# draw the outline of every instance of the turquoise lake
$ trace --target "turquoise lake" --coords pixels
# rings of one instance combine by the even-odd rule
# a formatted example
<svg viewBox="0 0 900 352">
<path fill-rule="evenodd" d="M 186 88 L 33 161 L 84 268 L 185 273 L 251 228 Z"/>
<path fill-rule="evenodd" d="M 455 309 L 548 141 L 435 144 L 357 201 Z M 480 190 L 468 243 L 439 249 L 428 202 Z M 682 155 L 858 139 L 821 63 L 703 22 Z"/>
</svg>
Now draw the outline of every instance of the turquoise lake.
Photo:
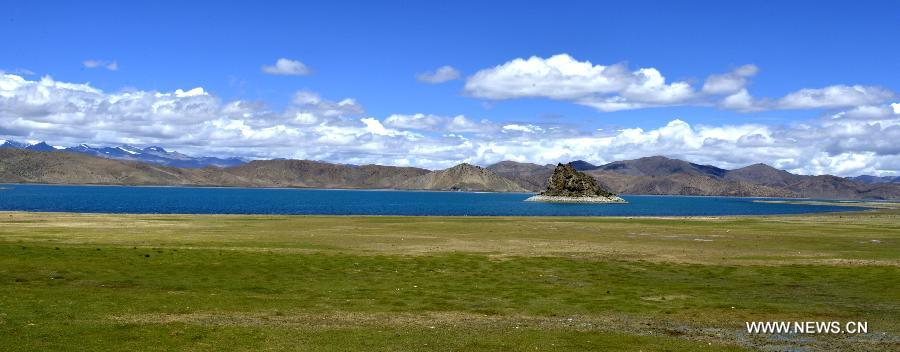
<svg viewBox="0 0 900 352">
<path fill-rule="evenodd" d="M 27 185 L 26 185 L 0 185 L 0 211 L 72 212 L 85 213 L 193 214 L 295 214 L 318 215 L 413 215 L 456 216 L 693 216 L 795 214 L 860 210 L 864 208 L 837 205 L 777 204 L 756 202 L 758 200 L 778 200 L 773 198 L 696 197 L 690 196 L 622 196 L 629 204 L 563 204 L 524 202 L 531 194 L 368 190 L 268 189 L 228 188 L 160 187 Z"/>
</svg>

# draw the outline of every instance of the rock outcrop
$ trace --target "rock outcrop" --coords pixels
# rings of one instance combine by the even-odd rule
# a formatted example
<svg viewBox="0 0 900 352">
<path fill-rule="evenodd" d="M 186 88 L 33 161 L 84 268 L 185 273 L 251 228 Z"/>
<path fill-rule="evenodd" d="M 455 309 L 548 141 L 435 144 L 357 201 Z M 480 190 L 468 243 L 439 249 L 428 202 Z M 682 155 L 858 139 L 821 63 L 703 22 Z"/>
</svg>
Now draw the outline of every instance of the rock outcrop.
<svg viewBox="0 0 900 352">
<path fill-rule="evenodd" d="M 599 186 L 594 178 L 584 173 L 577 171 L 574 167 L 569 164 L 560 164 L 556 166 L 553 173 L 550 177 L 546 190 L 537 195 L 527 199 L 527 201 L 561 202 L 574 203 L 626 203 L 623 199 L 608 191 Z"/>
</svg>

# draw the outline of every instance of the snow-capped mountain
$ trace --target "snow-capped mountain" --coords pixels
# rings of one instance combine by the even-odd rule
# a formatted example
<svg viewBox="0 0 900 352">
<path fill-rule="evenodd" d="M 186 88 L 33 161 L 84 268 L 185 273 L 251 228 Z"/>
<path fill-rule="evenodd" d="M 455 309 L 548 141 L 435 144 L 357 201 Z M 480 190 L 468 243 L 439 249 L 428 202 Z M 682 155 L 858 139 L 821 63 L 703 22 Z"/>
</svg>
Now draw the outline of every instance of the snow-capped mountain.
<svg viewBox="0 0 900 352">
<path fill-rule="evenodd" d="M 37 143 L 32 145 L 8 140 L 0 140 L 0 148 L 12 148 L 39 151 L 59 151 L 79 153 L 111 159 L 139 161 L 161 165 L 188 168 L 200 168 L 209 166 L 224 167 L 230 167 L 244 164 L 245 160 L 239 158 L 193 157 L 173 151 L 168 151 L 161 147 L 153 146 L 143 148 L 127 145 L 122 145 L 115 147 L 94 147 L 84 144 L 68 148 L 50 145 L 44 142 Z"/>
<path fill-rule="evenodd" d="M 29 145 L 21 143 L 15 141 L 7 140 L 0 140 L 0 148 L 10 148 L 23 149 Z"/>
</svg>

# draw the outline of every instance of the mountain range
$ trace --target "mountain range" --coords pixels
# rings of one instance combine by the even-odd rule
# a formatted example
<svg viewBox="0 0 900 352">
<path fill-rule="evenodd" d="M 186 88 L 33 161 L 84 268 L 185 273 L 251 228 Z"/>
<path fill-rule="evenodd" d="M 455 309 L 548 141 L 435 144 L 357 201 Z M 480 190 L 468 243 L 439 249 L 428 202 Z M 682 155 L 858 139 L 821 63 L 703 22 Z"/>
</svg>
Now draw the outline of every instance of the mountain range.
<svg viewBox="0 0 900 352">
<path fill-rule="evenodd" d="M 850 177 L 850 179 L 855 181 L 869 184 L 890 183 L 900 183 L 900 176 L 882 176 L 882 177 L 867 175 L 862 175 L 860 176 Z"/>
<path fill-rule="evenodd" d="M 24 149 L 34 151 L 60 151 L 77 153 L 110 159 L 121 160 L 137 161 L 160 165 L 187 168 L 201 168 L 210 166 L 223 167 L 239 166 L 247 161 L 237 158 L 199 157 L 193 157 L 173 151 L 168 151 L 161 147 L 155 146 L 140 148 L 128 145 L 122 145 L 115 147 L 92 147 L 86 144 L 82 144 L 72 147 L 66 147 L 52 146 L 44 142 L 28 145 L 30 144 L 8 140 L 0 142 L 0 148 Z"/>
<path fill-rule="evenodd" d="M 852 179 L 828 175 L 814 176 L 798 175 L 763 164 L 756 164 L 733 170 L 724 169 L 709 165 L 702 165 L 660 156 L 654 156 L 632 160 L 618 161 L 598 166 L 580 160 L 570 163 L 575 169 L 591 175 L 605 188 L 619 194 L 698 195 L 710 196 L 783 197 L 828 198 L 851 199 L 900 199 L 900 184 L 860 182 Z M 506 161 L 487 167 L 497 174 L 511 179 L 533 192 L 544 188 L 554 167 L 550 165 L 539 165 Z"/>
<path fill-rule="evenodd" d="M 445 170 L 431 171 L 419 168 L 370 165 L 346 165 L 304 160 L 258 160 L 232 167 L 178 168 L 128 160 L 115 160 L 78 153 L 54 151 L 41 151 L 11 148 L 0 148 L 0 183 L 89 184 L 122 185 L 224 186 L 229 187 L 288 187 L 311 188 L 384 189 L 405 189 L 426 190 L 523 192 L 527 191 L 515 183 L 478 166 L 463 164 Z"/>
<path fill-rule="evenodd" d="M 231 166 L 179 167 L 140 160 L 136 155 L 172 155 L 161 148 L 129 149 L 125 146 L 117 147 L 120 151 L 97 149 L 100 153 L 79 152 L 74 148 L 55 148 L 44 143 L 31 146 L 0 148 L 0 183 L 216 186 L 442 190 L 453 191 L 536 192 L 545 189 L 554 166 L 504 161 L 484 168 L 468 164 L 461 164 L 447 169 L 432 171 L 420 168 L 373 165 L 348 165 L 306 160 L 258 160 Z M 757 164 L 731 170 L 657 156 L 597 165 L 578 160 L 569 164 L 594 178 L 602 187 L 618 194 L 636 194 L 771 197 L 796 197 L 850 199 L 900 199 L 900 184 L 885 182 L 869 183 L 854 179 L 827 175 L 815 176 L 798 175 L 763 164 Z M 118 159 L 122 152 L 135 157 Z"/>
</svg>

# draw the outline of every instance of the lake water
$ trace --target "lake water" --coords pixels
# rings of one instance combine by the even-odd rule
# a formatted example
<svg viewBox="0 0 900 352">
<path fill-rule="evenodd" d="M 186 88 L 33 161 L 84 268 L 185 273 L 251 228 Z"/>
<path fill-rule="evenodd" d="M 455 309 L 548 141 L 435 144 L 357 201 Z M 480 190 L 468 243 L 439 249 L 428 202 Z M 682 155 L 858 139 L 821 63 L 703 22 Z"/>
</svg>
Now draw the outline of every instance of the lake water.
<svg viewBox="0 0 900 352">
<path fill-rule="evenodd" d="M 654 216 L 750 215 L 810 213 L 859 210 L 863 208 L 833 205 L 776 204 L 755 202 L 755 198 L 669 196 L 622 196 L 630 204 L 563 204 L 524 202 L 531 194 L 406 191 L 286 189 L 93 186 L 17 185 L 0 185 L 0 211 L 17 211 L 100 213 L 221 214 L 308 214 L 331 215 L 442 215 L 465 216 Z"/>
</svg>

